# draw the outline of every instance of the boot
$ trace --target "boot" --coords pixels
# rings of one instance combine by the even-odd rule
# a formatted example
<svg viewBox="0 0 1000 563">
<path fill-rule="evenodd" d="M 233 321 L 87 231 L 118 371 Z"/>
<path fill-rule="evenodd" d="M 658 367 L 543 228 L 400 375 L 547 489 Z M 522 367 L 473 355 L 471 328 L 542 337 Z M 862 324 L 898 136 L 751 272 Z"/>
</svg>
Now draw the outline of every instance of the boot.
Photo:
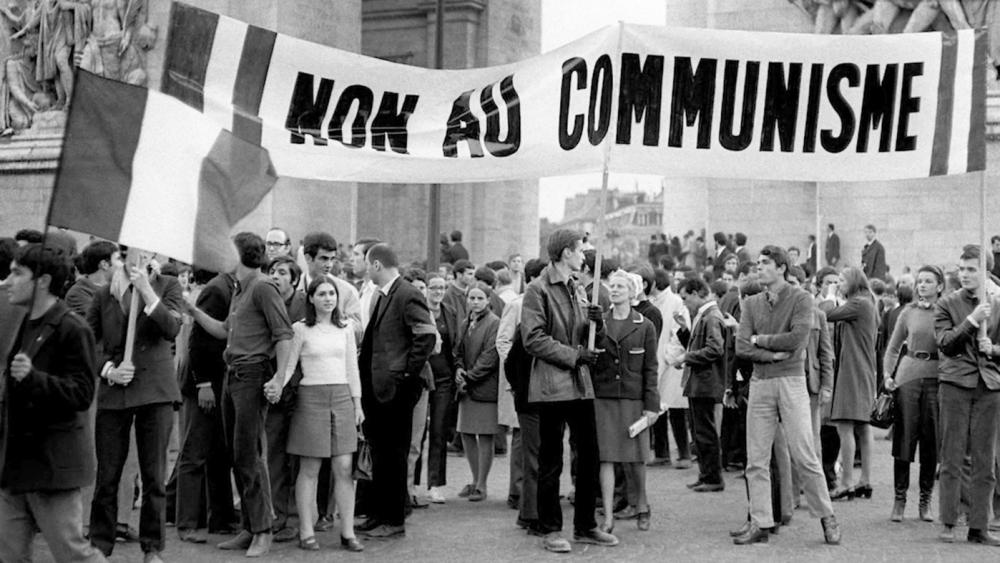
<svg viewBox="0 0 1000 563">
<path fill-rule="evenodd" d="M 903 522 L 903 516 L 906 503 L 905 497 L 902 499 L 895 499 L 890 519 L 893 522 Z"/>
<path fill-rule="evenodd" d="M 920 494 L 919 509 L 919 520 L 926 522 L 933 522 L 934 518 L 930 512 L 930 503 L 932 494 L 932 490 L 921 490 Z"/>
</svg>

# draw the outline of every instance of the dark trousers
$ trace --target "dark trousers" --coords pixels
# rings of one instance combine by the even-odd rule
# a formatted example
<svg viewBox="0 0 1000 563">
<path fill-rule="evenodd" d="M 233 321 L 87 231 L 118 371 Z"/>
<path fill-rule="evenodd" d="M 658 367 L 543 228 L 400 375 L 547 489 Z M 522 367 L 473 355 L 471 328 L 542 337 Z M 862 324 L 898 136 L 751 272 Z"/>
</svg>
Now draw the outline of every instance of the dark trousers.
<svg viewBox="0 0 1000 563">
<path fill-rule="evenodd" d="M 210 531 L 222 530 L 230 526 L 236 517 L 232 500 L 230 481 L 231 466 L 228 458 L 219 399 L 221 388 L 217 398 L 217 407 L 207 413 L 199 407 L 196 397 L 184 397 L 183 416 L 186 422 L 176 467 L 176 481 L 177 497 L 175 522 L 179 529 L 198 528 L 205 520 Z"/>
<path fill-rule="evenodd" d="M 655 458 L 660 459 L 670 460 L 671 456 L 668 435 L 669 431 L 668 424 L 668 420 L 669 416 L 659 416 L 653 426 L 650 438 L 651 438 L 653 454 Z"/>
<path fill-rule="evenodd" d="M 822 458 L 821 460 L 828 489 L 832 490 L 836 487 L 838 480 L 836 470 L 836 464 L 839 458 L 840 446 L 839 434 L 834 426 L 825 423 L 821 428 L 820 434 Z"/>
<path fill-rule="evenodd" d="M 738 408 L 724 408 L 720 439 L 722 451 L 721 455 L 723 466 L 737 465 L 745 466 L 747 461 L 746 442 L 746 426 L 747 406 L 746 402 L 738 402 Z"/>
<path fill-rule="evenodd" d="M 985 531 L 989 522 L 990 503 L 996 479 L 994 473 L 997 432 L 997 418 L 1000 413 L 1000 392 L 989 391 L 980 377 L 977 388 L 969 390 L 943 381 L 939 387 L 941 427 L 942 436 L 940 484 L 940 519 L 944 525 L 954 525 L 957 521 L 960 498 L 962 465 L 967 449 L 971 452 L 972 468 L 969 494 L 971 502 L 968 521 L 970 529 Z"/>
<path fill-rule="evenodd" d="M 692 433 L 698 453 L 698 462 L 700 470 L 699 481 L 710 484 L 722 484 L 721 471 L 720 443 L 715 423 L 715 409 L 716 401 L 712 398 L 690 397 L 689 406 L 692 422 Z"/>
<path fill-rule="evenodd" d="M 446 486 L 447 443 L 453 438 L 454 428 L 449 428 L 449 416 L 454 396 L 454 380 L 448 380 L 435 381 L 435 389 L 430 391 L 429 399 L 428 458 L 428 488 Z"/>
<path fill-rule="evenodd" d="M 159 552 L 165 548 L 165 491 L 166 451 L 172 424 L 172 411 L 170 403 L 159 403 L 120 410 L 98 409 L 95 424 L 95 446 L 97 458 L 97 475 L 90 521 L 90 542 L 108 556 L 112 553 L 115 544 L 118 504 L 118 488 L 129 447 L 131 429 L 134 423 L 142 487 L 142 504 L 139 529 L 140 541 L 143 552 Z"/>
<path fill-rule="evenodd" d="M 517 412 L 520 431 L 521 449 L 521 492 L 519 502 L 519 519 L 530 522 L 538 521 L 538 486 L 539 464 L 540 430 L 540 418 L 536 412 Z"/>
<path fill-rule="evenodd" d="M 269 406 L 265 423 L 265 430 L 267 438 L 267 462 L 272 504 L 274 511 L 273 529 L 277 531 L 286 527 L 294 527 L 294 519 L 298 517 L 294 492 L 294 485 L 298 472 L 297 456 L 287 454 L 286 449 L 291 419 L 294 408 L 287 403 Z"/>
<path fill-rule="evenodd" d="M 688 409 L 669 409 L 668 414 L 669 422 L 678 452 L 678 459 L 690 459 L 691 455 L 689 446 L 688 429 Z"/>
<path fill-rule="evenodd" d="M 420 382 L 411 377 L 397 384 L 396 394 L 390 401 L 382 403 L 373 398 L 363 399 L 366 418 L 364 422 L 364 434 L 371 444 L 372 464 L 372 480 L 369 487 L 370 499 L 368 514 L 384 525 L 403 526 L 405 517 L 405 506 L 408 496 L 407 475 L 408 458 L 411 440 L 413 411 L 421 392 Z"/>
<path fill-rule="evenodd" d="M 577 400 L 573 401 L 538 403 L 540 440 L 539 451 L 538 502 L 539 528 L 545 532 L 554 532 L 562 530 L 562 511 L 559 502 L 559 483 L 563 462 L 563 441 L 564 429 L 568 425 L 576 446 L 576 465 L 577 473 L 574 510 L 574 530 L 582 532 L 596 528 L 595 512 L 599 462 L 597 449 L 596 428 L 593 400 Z"/>
<path fill-rule="evenodd" d="M 266 461 L 266 445 L 265 424 L 268 405 L 263 393 L 263 385 L 271 376 L 270 362 L 262 362 L 257 364 L 234 366 L 228 370 L 223 389 L 222 408 L 226 439 L 232 462 L 237 489 L 241 498 L 241 524 L 243 529 L 254 534 L 270 532 L 272 528 L 272 511 L 269 479 Z"/>
</svg>

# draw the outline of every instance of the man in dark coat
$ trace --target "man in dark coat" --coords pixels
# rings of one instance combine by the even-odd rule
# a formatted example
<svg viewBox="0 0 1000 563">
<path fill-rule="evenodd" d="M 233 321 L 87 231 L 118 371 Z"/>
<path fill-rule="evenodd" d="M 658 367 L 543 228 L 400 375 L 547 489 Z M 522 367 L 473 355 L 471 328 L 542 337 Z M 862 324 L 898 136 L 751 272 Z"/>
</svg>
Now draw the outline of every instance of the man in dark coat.
<svg viewBox="0 0 1000 563">
<path fill-rule="evenodd" d="M 884 281 L 888 272 L 888 268 L 886 263 L 885 250 L 882 244 L 876 239 L 877 231 L 875 225 L 869 224 L 864 229 L 867 242 L 863 248 L 861 260 L 863 270 L 866 276 L 870 279 L 876 278 Z"/>
<path fill-rule="evenodd" d="M 835 231 L 835 225 L 829 222 L 827 240 L 825 246 L 825 253 L 826 265 L 834 267 L 838 265 L 840 258 L 840 241 L 839 236 Z"/>
<path fill-rule="evenodd" d="M 684 364 L 684 375 L 682 381 L 684 396 L 688 397 L 692 421 L 692 433 L 697 448 L 700 473 L 697 481 L 688 487 L 697 492 L 715 492 L 724 490 L 721 462 L 719 435 L 715 421 L 715 406 L 722 401 L 726 385 L 724 324 L 722 315 L 715 301 L 709 298 L 709 287 L 699 277 L 683 281 L 679 293 L 689 310 L 695 314 L 691 329 L 683 325 L 678 331 L 678 337 L 687 349 L 676 364 Z"/>
<path fill-rule="evenodd" d="M 173 356 L 173 345 L 181 325 L 182 290 L 176 278 L 162 275 L 150 276 L 145 268 L 132 265 L 115 273 L 110 283 L 97 291 L 86 319 L 103 349 L 98 364 L 100 379 L 95 432 L 98 469 L 90 522 L 91 542 L 108 557 L 114 549 L 118 506 L 117 501 L 120 476 L 128 453 L 131 429 L 134 423 L 143 494 L 140 518 L 140 543 L 147 560 L 157 561 L 158 553 L 164 549 L 166 451 L 173 422 L 172 404 L 181 402 Z M 136 317 L 134 350 L 131 358 L 124 357 L 129 308 L 139 307 Z"/>
<path fill-rule="evenodd" d="M 437 332 L 424 295 L 399 275 L 398 258 L 389 245 L 380 242 L 367 251 L 366 261 L 370 278 L 379 288 L 374 311 L 363 336 L 359 361 L 362 389 L 362 403 L 365 414 L 364 433 L 371 445 L 373 468 L 372 490 L 374 495 L 369 520 L 355 528 L 371 538 L 386 539 L 405 536 L 404 520 L 405 504 L 408 496 L 407 477 L 407 458 L 410 448 L 413 410 L 420 396 L 423 384 L 421 374 L 435 346 Z"/>
<path fill-rule="evenodd" d="M 449 254 L 453 262 L 456 262 L 460 260 L 469 260 L 470 258 L 468 251 L 462 244 L 462 240 L 463 236 L 461 231 L 457 230 L 453 230 L 450 234 L 451 246 Z"/>
<path fill-rule="evenodd" d="M 31 308 L 27 318 L 19 327 L 13 351 L 8 355 L 5 372 L 0 378 L 0 519 L 0 561 L 30 561 L 33 536 L 40 529 L 56 561 L 105 561 L 104 557 L 84 538 L 82 524 L 83 512 L 81 488 L 93 483 L 94 472 L 92 427 L 87 414 L 93 399 L 95 380 L 95 344 L 93 335 L 83 319 L 76 315 L 57 297 L 72 271 L 65 255 L 37 244 L 30 244 L 19 250 L 10 274 L 3 283 L 12 305 Z"/>
</svg>

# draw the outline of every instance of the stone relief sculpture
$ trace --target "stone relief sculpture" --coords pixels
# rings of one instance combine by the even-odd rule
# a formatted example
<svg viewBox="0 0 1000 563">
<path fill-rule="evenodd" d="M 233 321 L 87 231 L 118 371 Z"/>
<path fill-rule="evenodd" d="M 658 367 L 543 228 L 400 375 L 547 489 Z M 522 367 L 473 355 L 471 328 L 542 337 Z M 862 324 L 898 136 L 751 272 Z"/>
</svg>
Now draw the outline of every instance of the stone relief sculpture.
<svg viewBox="0 0 1000 563">
<path fill-rule="evenodd" d="M 74 67 L 79 67 L 105 77 L 137 85 L 145 85 L 147 81 L 145 53 L 154 46 L 157 36 L 156 29 L 147 24 L 148 0 L 11 0 L 10 6 L 0 7 L 0 136 L 7 136 L 28 130 L 57 130 L 65 120 L 65 110 L 72 96 Z"/>
</svg>

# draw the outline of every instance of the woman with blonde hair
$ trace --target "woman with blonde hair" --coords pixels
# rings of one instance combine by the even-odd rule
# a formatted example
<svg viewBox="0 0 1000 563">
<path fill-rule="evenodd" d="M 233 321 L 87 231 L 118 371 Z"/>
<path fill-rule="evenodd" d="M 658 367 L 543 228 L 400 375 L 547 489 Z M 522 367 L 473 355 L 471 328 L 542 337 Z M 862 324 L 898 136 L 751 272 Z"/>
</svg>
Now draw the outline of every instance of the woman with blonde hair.
<svg viewBox="0 0 1000 563">
<path fill-rule="evenodd" d="M 857 497 L 871 498 L 872 492 L 870 481 L 872 460 L 871 453 L 873 442 L 870 421 L 871 408 L 876 394 L 876 374 L 875 341 L 877 326 L 876 308 L 867 277 L 858 267 L 848 267 L 841 272 L 838 287 L 841 304 L 831 303 L 833 296 L 828 294 L 821 306 L 825 311 L 829 322 L 834 323 L 839 346 L 830 419 L 837 429 L 841 444 L 840 458 L 842 468 L 841 485 L 831 493 L 831 500 L 850 500 Z M 862 465 L 860 479 L 855 483 L 853 465 L 856 446 L 860 450 Z M 860 439 L 855 442 L 856 431 Z"/>
</svg>

